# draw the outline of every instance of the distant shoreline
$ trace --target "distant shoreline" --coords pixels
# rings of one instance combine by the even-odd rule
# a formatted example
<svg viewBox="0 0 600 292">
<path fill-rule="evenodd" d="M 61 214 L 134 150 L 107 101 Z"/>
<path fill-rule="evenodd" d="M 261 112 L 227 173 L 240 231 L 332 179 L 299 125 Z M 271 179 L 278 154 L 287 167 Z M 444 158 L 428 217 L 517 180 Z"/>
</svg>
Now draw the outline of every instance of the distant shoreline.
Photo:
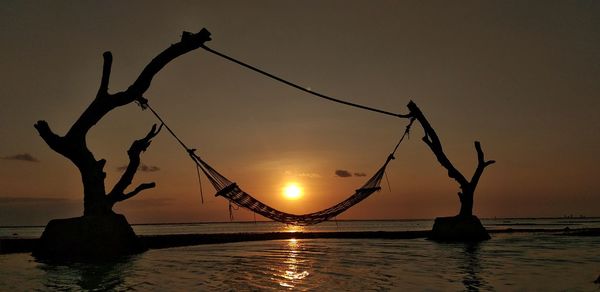
<svg viewBox="0 0 600 292">
<path fill-rule="evenodd" d="M 139 236 L 149 249 L 157 249 L 178 247 L 209 244 L 217 244 L 254 241 L 301 239 L 408 239 L 427 238 L 430 232 L 429 230 L 423 230 L 419 231 L 368 231 L 346 232 L 267 232 L 243 233 L 188 234 L 158 235 L 145 235 Z M 492 234 L 513 233 L 556 233 L 557 235 L 576 236 L 600 236 L 600 228 L 586 228 L 520 229 L 507 228 L 500 230 L 489 230 L 488 232 Z M 37 238 L 0 238 L 0 254 L 19 253 L 27 253 L 32 252 L 39 239 Z"/>
<path fill-rule="evenodd" d="M 212 224 L 242 224 L 265 223 L 278 223 L 270 220 L 248 220 L 246 221 L 212 221 L 188 222 L 142 223 L 132 223 L 131 226 L 161 225 L 189 225 Z M 506 218 L 498 217 L 480 218 L 480 220 L 554 220 L 558 219 L 573 220 L 600 220 L 600 216 L 561 216 L 559 217 L 508 217 Z M 330 222 L 355 222 L 360 221 L 373 222 L 382 221 L 380 222 L 402 221 L 406 222 L 417 221 L 432 221 L 436 218 L 423 218 L 419 219 L 350 219 L 330 220 Z M 45 227 L 45 225 L 0 225 L 0 228 L 36 228 Z"/>
</svg>

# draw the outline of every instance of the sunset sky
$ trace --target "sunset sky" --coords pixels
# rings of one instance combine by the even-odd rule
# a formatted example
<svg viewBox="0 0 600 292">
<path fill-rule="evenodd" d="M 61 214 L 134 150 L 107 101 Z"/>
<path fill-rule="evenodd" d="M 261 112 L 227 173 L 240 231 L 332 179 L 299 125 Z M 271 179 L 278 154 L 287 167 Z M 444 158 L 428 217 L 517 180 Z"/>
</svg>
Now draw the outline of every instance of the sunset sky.
<svg viewBox="0 0 600 292">
<path fill-rule="evenodd" d="M 78 171 L 68 160 L 51 150 L 38 135 L 32 124 L 45 119 L 56 133 L 63 135 L 96 95 L 100 80 L 103 51 L 112 51 L 114 60 L 109 92 L 125 90 L 154 56 L 180 39 L 182 30 L 196 32 L 205 27 L 213 34 L 208 46 L 322 93 L 395 112 L 407 113 L 406 103 L 415 100 L 441 138 L 446 154 L 463 174 L 470 178 L 476 166 L 475 140 L 480 140 L 487 158 L 498 161 L 484 172 L 476 193 L 474 213 L 480 217 L 538 217 L 571 215 L 600 216 L 600 113 L 600 2 L 590 1 L 343 1 L 3 1 L 0 5 L 0 158 L 0 225 L 44 225 L 49 219 L 79 216 L 83 210 L 82 184 Z M 198 149 L 198 154 L 256 198 L 284 212 L 303 213 L 324 209 L 346 198 L 382 165 L 406 125 L 406 121 L 321 100 L 266 78 L 199 49 L 175 60 L 157 75 L 145 97 L 187 144 Z M 177 143 L 163 130 L 142 157 L 145 168 L 138 172 L 134 183 L 155 181 L 158 186 L 114 207 L 133 223 L 229 221 L 227 200 L 213 196 L 214 191 L 204 179 L 205 204 L 201 204 L 194 165 Z M 434 218 L 458 213 L 458 187 L 420 139 L 424 133 L 417 122 L 410 139 L 402 145 L 388 170 L 391 192 L 384 180 L 382 190 L 337 218 L 342 219 Z M 144 136 L 156 119 L 132 103 L 108 114 L 88 135 L 88 145 L 97 158 L 106 158 L 107 188 L 111 189 L 128 161 L 126 151 L 133 140 Z M 281 190 L 292 181 L 302 188 L 302 197 L 287 200 Z M 253 220 L 252 213 L 240 210 L 234 213 L 235 220 Z"/>
</svg>

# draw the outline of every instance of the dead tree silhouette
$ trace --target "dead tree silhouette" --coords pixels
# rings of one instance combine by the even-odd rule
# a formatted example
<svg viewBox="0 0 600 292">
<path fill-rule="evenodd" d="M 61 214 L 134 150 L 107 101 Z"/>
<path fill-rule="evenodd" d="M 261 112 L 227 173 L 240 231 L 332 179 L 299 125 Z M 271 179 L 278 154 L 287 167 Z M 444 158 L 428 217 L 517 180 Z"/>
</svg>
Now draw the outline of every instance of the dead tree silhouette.
<svg viewBox="0 0 600 292">
<path fill-rule="evenodd" d="M 104 62 L 99 90 L 96 97 L 64 136 L 59 136 L 52 131 L 46 121 L 40 120 L 34 126 L 50 148 L 70 160 L 80 171 L 84 189 L 84 215 L 100 215 L 112 212 L 112 206 L 117 202 L 131 198 L 143 190 L 155 187 L 155 183 L 146 183 L 140 185 L 132 191 L 126 193 L 125 189 L 130 185 L 140 163 L 140 154 L 146 150 L 160 130 L 155 124 L 144 138 L 134 141 L 130 148 L 127 152 L 130 160 L 125 172 L 109 193 L 106 192 L 104 182 L 106 175 L 103 169 L 106 162 L 105 158 L 97 160 L 87 146 L 86 141 L 86 136 L 89 130 L 95 125 L 110 111 L 138 100 L 145 100 L 143 96 L 149 87 L 153 78 L 163 67 L 176 58 L 199 47 L 205 42 L 210 40 L 210 33 L 204 29 L 197 34 L 193 34 L 184 32 L 181 41 L 172 45 L 154 58 L 143 70 L 134 82 L 126 90 L 112 94 L 108 92 L 112 61 L 112 55 L 110 51 L 103 54 Z"/>
<path fill-rule="evenodd" d="M 457 181 L 461 190 L 458 195 L 461 205 L 459 213 L 456 217 L 437 217 L 433 227 L 431 238 L 443 240 L 476 240 L 474 241 L 489 239 L 489 236 L 477 217 L 473 216 L 473 211 L 474 193 L 480 178 L 485 168 L 496 162 L 492 160 L 485 161 L 483 151 L 479 141 L 474 142 L 477 155 L 477 166 L 470 181 L 457 169 L 453 165 L 444 152 L 439 137 L 424 115 L 415 103 L 411 101 L 407 106 L 411 114 L 421 125 L 425 134 L 422 140 L 431 150 L 440 164 L 447 170 L 449 177 Z"/>
<path fill-rule="evenodd" d="M 53 132 L 46 121 L 40 120 L 34 125 L 40 135 L 50 148 L 70 160 L 79 170 L 83 185 L 84 206 L 83 217 L 51 221 L 46 227 L 37 254 L 41 256 L 49 255 L 58 257 L 96 255 L 116 253 L 130 253 L 131 249 L 122 250 L 119 246 L 119 238 L 108 238 L 120 233 L 112 231 L 106 226 L 114 223 L 116 217 L 112 209 L 115 203 L 131 198 L 144 190 L 155 187 L 155 183 L 143 183 L 127 193 L 126 189 L 130 186 L 140 164 L 140 156 L 148 147 L 161 128 L 154 125 L 145 137 L 133 142 L 127 153 L 130 161 L 123 175 L 108 193 L 105 184 L 106 174 L 104 170 L 106 159 L 97 159 L 87 146 L 86 139 L 87 133 L 109 112 L 119 107 L 138 101 L 145 102 L 144 93 L 148 90 L 155 75 L 175 58 L 201 47 L 205 42 L 210 40 L 210 34 L 205 28 L 197 33 L 183 32 L 181 40 L 164 50 L 148 63 L 136 79 L 126 90 L 115 93 L 109 93 L 109 84 L 113 57 L 111 52 L 105 52 L 101 79 L 99 88 L 95 98 L 71 127 L 65 135 L 61 136 Z M 130 231 L 124 230 L 121 237 L 136 238 L 123 215 L 116 219 L 118 226 L 125 224 Z"/>
</svg>

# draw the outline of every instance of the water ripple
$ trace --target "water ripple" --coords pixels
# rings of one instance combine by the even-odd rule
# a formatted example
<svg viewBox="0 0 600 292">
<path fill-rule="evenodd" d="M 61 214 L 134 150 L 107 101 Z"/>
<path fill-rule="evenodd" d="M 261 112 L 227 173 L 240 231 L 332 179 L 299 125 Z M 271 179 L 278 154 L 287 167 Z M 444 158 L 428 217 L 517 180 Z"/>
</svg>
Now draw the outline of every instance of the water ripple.
<svg viewBox="0 0 600 292">
<path fill-rule="evenodd" d="M 140 255 L 101 265 L 74 264 L 70 265 L 53 265 L 35 262 L 28 254 L 0 255 L 0 286 L 3 290 L 52 291 L 146 291 L 150 290 L 241 291 L 299 290 L 372 291 L 402 290 L 457 291 L 532 290 L 536 291 L 577 290 L 587 291 L 599 289 L 593 281 L 600 273 L 598 265 L 600 261 L 600 238 L 594 237 L 577 238 L 544 234 L 496 234 L 492 240 L 478 244 L 441 244 L 422 239 L 399 240 L 369 239 L 315 239 L 264 241 L 194 246 L 150 251 Z"/>
</svg>

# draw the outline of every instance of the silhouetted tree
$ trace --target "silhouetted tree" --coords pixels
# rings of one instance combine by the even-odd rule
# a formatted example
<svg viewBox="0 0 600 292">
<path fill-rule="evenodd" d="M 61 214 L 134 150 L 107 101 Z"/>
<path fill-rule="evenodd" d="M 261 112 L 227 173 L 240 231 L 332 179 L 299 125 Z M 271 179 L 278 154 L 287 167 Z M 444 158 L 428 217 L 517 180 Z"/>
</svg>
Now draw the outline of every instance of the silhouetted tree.
<svg viewBox="0 0 600 292">
<path fill-rule="evenodd" d="M 435 155 L 438 161 L 443 167 L 447 169 L 449 177 L 457 181 L 461 190 L 458 194 L 461 203 L 461 207 L 458 215 L 462 217 L 471 217 L 473 214 L 472 210 L 473 206 L 474 192 L 481 176 L 485 168 L 496 162 L 492 160 L 485 161 L 483 152 L 481 148 L 480 142 L 476 141 L 474 143 L 477 154 L 478 163 L 471 180 L 467 180 L 464 175 L 455 168 L 443 151 L 441 143 L 436 133 L 421 111 L 414 102 L 411 101 L 407 106 L 409 109 L 413 117 L 419 121 L 424 130 L 425 135 L 422 139 L 429 147 Z"/>
<path fill-rule="evenodd" d="M 143 183 L 130 192 L 126 192 L 127 187 L 131 184 L 134 176 L 140 164 L 140 154 L 148 148 L 152 139 L 157 135 L 161 128 L 154 125 L 144 138 L 134 141 L 127 152 L 130 160 L 126 170 L 110 192 L 106 191 L 104 182 L 106 175 L 103 169 L 106 162 L 105 158 L 97 160 L 87 146 L 86 141 L 86 136 L 89 130 L 109 112 L 118 107 L 137 101 L 144 103 L 146 100 L 143 96 L 149 87 L 154 76 L 166 65 L 174 59 L 186 53 L 201 47 L 205 42 L 210 40 L 210 34 L 207 30 L 203 29 L 198 33 L 183 32 L 180 42 L 173 44 L 158 55 L 146 66 L 134 82 L 126 90 L 112 94 L 108 92 L 112 61 L 112 54 L 108 52 L 103 53 L 104 61 L 102 75 L 98 92 L 95 98 L 64 136 L 59 136 L 52 131 L 46 121 L 41 120 L 36 123 L 35 127 L 43 139 L 53 150 L 67 158 L 79 169 L 84 187 L 84 216 L 112 214 L 112 208 L 115 203 L 128 199 L 147 189 L 155 187 L 155 183 Z"/>
</svg>

